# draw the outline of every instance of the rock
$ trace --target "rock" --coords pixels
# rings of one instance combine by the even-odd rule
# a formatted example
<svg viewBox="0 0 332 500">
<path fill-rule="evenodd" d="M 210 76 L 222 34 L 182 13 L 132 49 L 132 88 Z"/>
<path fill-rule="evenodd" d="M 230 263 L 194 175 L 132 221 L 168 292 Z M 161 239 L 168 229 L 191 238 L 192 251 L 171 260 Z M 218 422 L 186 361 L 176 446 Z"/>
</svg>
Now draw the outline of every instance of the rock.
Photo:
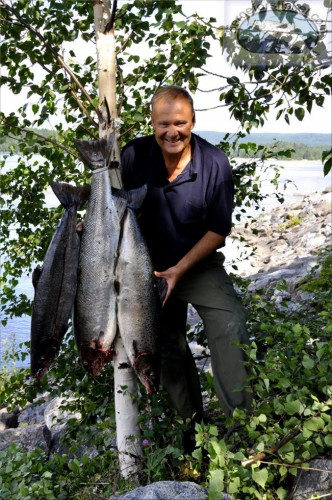
<svg viewBox="0 0 332 500">
<path fill-rule="evenodd" d="M 8 413 L 5 408 L 4 408 L 0 410 L 0 431 L 11 428 L 17 428 L 18 426 L 18 420 L 19 410 L 17 409 L 13 410 L 12 412 Z"/>
<path fill-rule="evenodd" d="M 73 413 L 61 407 L 65 404 L 73 400 L 73 399 L 69 394 L 65 397 L 56 397 L 47 404 L 44 410 L 44 418 L 48 434 L 48 438 L 50 442 L 50 451 L 53 455 L 57 453 L 64 454 L 62 453 L 70 454 L 67 446 L 62 443 L 62 438 L 67 428 L 67 421 L 70 419 L 80 419 L 81 417 L 80 413 Z M 83 453 L 81 449 L 80 455 L 83 455 L 85 451 L 85 446 Z M 95 456 L 96 451 L 94 446 L 93 456 Z"/>
<path fill-rule="evenodd" d="M 45 409 L 49 403 L 49 395 L 43 396 L 34 402 L 34 404 L 29 404 L 21 411 L 19 415 L 18 420 L 19 425 L 24 425 L 28 424 L 28 425 L 37 423 L 44 422 L 44 413 Z"/>
<path fill-rule="evenodd" d="M 0 433 L 0 450 L 4 450 L 8 448 L 11 444 L 15 443 L 21 445 L 23 451 L 28 452 L 32 451 L 37 447 L 42 449 L 48 454 L 48 447 L 44 437 L 44 431 L 45 423 L 40 423 L 38 424 L 31 425 L 24 427 L 19 427 L 15 429 L 8 429 Z"/>
<path fill-rule="evenodd" d="M 206 500 L 208 495 L 206 489 L 196 483 L 190 482 L 161 481 L 142 487 L 137 488 L 120 496 L 113 496 L 109 497 L 109 500 L 174 500 Z M 219 500 L 231 500 L 230 495 L 222 494 Z"/>
<path fill-rule="evenodd" d="M 332 460 L 317 459 L 310 462 L 309 467 L 316 470 L 302 470 L 297 479 L 291 498 L 294 500 L 306 500 L 310 498 L 331 498 L 332 486 Z"/>
<path fill-rule="evenodd" d="M 297 280 L 304 276 L 317 261 L 317 252 L 332 243 L 331 204 L 331 188 L 320 193 L 314 193 L 305 196 L 294 204 L 278 207 L 260 217 L 247 228 L 246 222 L 236 225 L 236 231 L 231 239 L 232 245 L 237 239 L 245 250 L 244 254 L 248 258 L 239 263 L 239 275 L 252 281 L 251 288 L 265 287 L 269 283 L 282 279 L 287 279 Z M 242 241 L 243 236 L 249 246 L 249 250 Z M 250 248 L 257 248 L 254 252 L 250 253 Z"/>
</svg>

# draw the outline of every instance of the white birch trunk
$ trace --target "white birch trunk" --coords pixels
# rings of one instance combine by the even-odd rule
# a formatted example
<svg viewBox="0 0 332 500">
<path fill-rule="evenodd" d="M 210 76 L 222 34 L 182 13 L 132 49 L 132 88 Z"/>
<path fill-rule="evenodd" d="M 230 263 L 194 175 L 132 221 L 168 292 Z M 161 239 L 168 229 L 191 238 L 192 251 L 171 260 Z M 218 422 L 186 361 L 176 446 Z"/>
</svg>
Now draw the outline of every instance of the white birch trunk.
<svg viewBox="0 0 332 500">
<path fill-rule="evenodd" d="M 116 421 L 117 443 L 119 458 L 120 471 L 124 479 L 138 475 L 140 458 L 142 454 L 140 439 L 140 430 L 137 424 L 139 414 L 137 402 L 131 397 L 137 395 L 137 377 L 129 362 L 121 337 L 118 332 L 114 346 L 115 353 L 113 362 L 114 366 L 114 386 Z M 114 28 L 105 32 L 105 28 L 110 20 L 110 11 L 108 5 L 108 0 L 94 0 L 94 13 L 97 53 L 99 93 L 99 107 L 103 120 L 99 125 L 99 137 L 101 138 L 114 131 L 118 136 L 118 120 L 116 104 L 116 62 Z M 110 171 L 112 187 L 121 188 L 120 170 L 116 169 Z M 112 160 L 120 165 L 120 154 L 117 139 Z"/>
<path fill-rule="evenodd" d="M 116 60 L 114 28 L 105 33 L 105 28 L 110 19 L 110 12 L 108 6 L 108 1 L 94 0 L 94 17 L 96 40 L 99 101 L 99 109 L 104 120 L 99 123 L 99 137 L 101 138 L 110 133 L 115 131 L 117 138 L 119 122 L 117 114 L 116 99 Z M 121 188 L 121 179 L 119 170 L 110 170 L 112 185 L 117 188 Z M 120 153 L 117 140 L 113 149 L 113 158 L 110 160 L 116 162 L 120 165 Z"/>
<path fill-rule="evenodd" d="M 137 475 L 142 462 L 141 458 L 143 454 L 141 444 L 140 430 L 137 423 L 138 417 L 138 411 L 136 399 L 137 395 L 137 378 L 127 356 L 121 337 L 118 335 L 115 342 L 116 355 L 114 358 L 114 387 L 116 419 L 117 445 L 119 456 L 119 462 L 121 474 L 125 478 L 132 478 Z"/>
</svg>

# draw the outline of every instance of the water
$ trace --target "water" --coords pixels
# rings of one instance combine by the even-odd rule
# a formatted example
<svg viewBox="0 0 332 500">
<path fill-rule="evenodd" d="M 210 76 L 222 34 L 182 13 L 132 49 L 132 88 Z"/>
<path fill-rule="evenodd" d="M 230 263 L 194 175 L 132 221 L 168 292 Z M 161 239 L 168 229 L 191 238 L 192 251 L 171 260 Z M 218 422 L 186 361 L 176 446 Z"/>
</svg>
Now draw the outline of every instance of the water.
<svg viewBox="0 0 332 500">
<path fill-rule="evenodd" d="M 285 199 L 285 203 L 293 203 L 302 196 L 309 193 L 322 190 L 327 187 L 331 186 L 331 176 L 325 177 L 323 175 L 322 165 L 320 161 L 291 161 L 282 163 L 287 167 L 282 172 L 280 179 L 280 186 L 282 187 L 287 179 L 292 180 L 295 184 L 289 185 L 283 193 Z M 17 346 L 20 343 L 29 340 L 30 334 L 30 316 L 23 316 L 23 317 L 10 319 L 5 327 L 0 325 L 0 367 L 3 366 L 1 359 L 7 347 L 12 346 L 14 339 Z M 230 269 L 232 261 L 239 253 L 238 243 L 235 243 L 230 240 L 227 245 L 225 250 L 226 260 L 226 268 Z M 31 300 L 33 296 L 33 289 L 30 276 L 23 276 L 19 284 L 18 292 L 26 294 Z M 58 201 L 51 190 L 47 190 L 46 196 L 47 204 L 49 207 L 58 205 Z M 278 205 L 278 201 L 273 196 L 264 203 L 265 210 L 269 210 Z M 273 193 L 274 187 L 270 186 L 267 180 L 264 184 L 263 191 L 270 194 Z M 29 361 L 28 357 L 23 365 L 28 366 Z M 10 162 L 16 162 L 11 157 Z"/>
</svg>

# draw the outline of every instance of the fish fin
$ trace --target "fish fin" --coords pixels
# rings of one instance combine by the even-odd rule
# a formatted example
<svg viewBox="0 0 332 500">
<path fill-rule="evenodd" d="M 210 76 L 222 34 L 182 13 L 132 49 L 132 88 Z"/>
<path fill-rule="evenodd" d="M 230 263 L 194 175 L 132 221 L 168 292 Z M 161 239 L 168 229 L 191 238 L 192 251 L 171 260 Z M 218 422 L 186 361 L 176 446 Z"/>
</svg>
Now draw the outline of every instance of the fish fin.
<svg viewBox="0 0 332 500">
<path fill-rule="evenodd" d="M 161 304 L 163 304 L 165 298 L 167 293 L 168 286 L 166 280 L 162 278 L 156 278 L 154 287 L 155 286 L 157 290 Z"/>
<path fill-rule="evenodd" d="M 36 289 L 42 272 L 42 269 L 40 267 L 36 267 L 33 272 L 32 275 L 32 282 L 34 289 Z"/>
<path fill-rule="evenodd" d="M 139 355 L 139 352 L 138 345 L 136 340 L 133 340 L 132 344 L 133 350 L 135 356 L 135 360 Z"/>
<path fill-rule="evenodd" d="M 77 206 L 77 210 L 81 209 L 84 204 L 88 199 L 90 195 L 91 188 L 89 185 L 83 186 L 74 186 L 67 183 L 63 183 L 52 181 L 50 183 L 52 189 L 64 208 L 68 208 L 72 206 Z"/>
<path fill-rule="evenodd" d="M 74 143 L 83 161 L 88 164 L 92 171 L 109 165 L 114 145 L 115 139 L 115 132 L 113 132 L 101 139 L 95 141 L 81 140 L 74 140 Z"/>
<path fill-rule="evenodd" d="M 114 197 L 114 200 L 117 213 L 120 221 L 122 221 L 128 205 L 127 202 L 124 198 L 118 197 Z"/>
<path fill-rule="evenodd" d="M 123 190 L 124 189 L 119 190 L 112 187 L 112 193 L 115 197 L 119 197 L 125 199 L 129 208 L 136 210 L 140 208 L 145 198 L 147 191 L 147 187 L 148 186 L 144 185 L 139 188 L 127 191 Z"/>
</svg>

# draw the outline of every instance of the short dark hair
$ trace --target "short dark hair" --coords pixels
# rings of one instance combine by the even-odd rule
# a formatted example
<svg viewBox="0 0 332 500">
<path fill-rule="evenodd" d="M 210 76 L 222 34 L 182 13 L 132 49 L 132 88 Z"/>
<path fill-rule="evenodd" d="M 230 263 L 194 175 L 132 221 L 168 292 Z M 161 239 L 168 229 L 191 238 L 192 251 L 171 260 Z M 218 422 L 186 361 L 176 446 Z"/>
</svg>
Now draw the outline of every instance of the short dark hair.
<svg viewBox="0 0 332 500">
<path fill-rule="evenodd" d="M 176 99 L 180 97 L 184 98 L 190 105 L 192 109 L 193 113 L 193 117 L 195 120 L 195 115 L 193 99 L 187 90 L 181 87 L 177 86 L 166 86 L 158 89 L 154 94 L 151 101 L 151 105 L 152 111 L 154 105 L 159 99 L 164 98 L 171 100 Z"/>
</svg>

